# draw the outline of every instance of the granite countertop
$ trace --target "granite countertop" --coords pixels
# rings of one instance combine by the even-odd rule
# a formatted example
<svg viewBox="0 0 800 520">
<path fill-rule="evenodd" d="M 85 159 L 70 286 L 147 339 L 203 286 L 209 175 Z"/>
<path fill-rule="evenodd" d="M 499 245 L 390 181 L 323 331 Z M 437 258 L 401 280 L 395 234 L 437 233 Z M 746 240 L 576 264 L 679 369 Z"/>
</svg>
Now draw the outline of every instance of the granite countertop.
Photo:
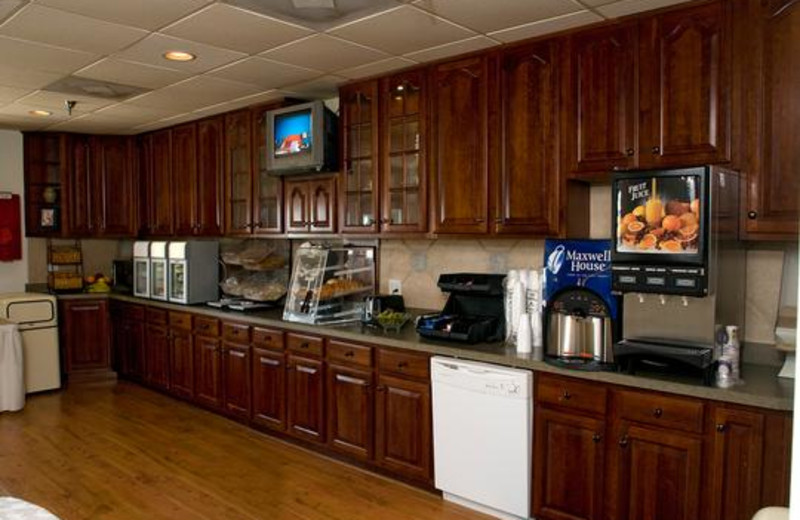
<svg viewBox="0 0 800 520">
<path fill-rule="evenodd" d="M 385 333 L 381 330 L 363 327 L 359 324 L 326 327 L 282 321 L 282 309 L 276 309 L 246 313 L 216 309 L 205 305 L 185 306 L 119 294 L 106 294 L 71 294 L 58 297 L 65 299 L 88 299 L 107 298 L 172 310 L 187 312 L 255 325 L 389 347 L 415 350 L 432 354 L 526 369 L 647 390 L 652 390 L 724 402 L 785 411 L 793 410 L 794 380 L 777 377 L 778 368 L 749 364 L 742 366 L 743 383 L 727 389 L 704 386 L 694 379 L 682 379 L 670 376 L 631 375 L 614 372 L 583 371 L 559 367 L 534 359 L 532 354 L 520 354 L 500 342 L 471 345 L 431 340 L 420 337 L 412 326 L 407 326 L 398 333 Z"/>
</svg>

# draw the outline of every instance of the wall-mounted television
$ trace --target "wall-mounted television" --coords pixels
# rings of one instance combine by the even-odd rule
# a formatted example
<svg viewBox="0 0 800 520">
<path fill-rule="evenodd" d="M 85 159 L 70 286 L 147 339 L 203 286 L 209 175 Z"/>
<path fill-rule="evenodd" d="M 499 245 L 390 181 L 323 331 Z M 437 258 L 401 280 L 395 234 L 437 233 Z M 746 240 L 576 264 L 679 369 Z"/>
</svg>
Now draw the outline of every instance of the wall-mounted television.
<svg viewBox="0 0 800 520">
<path fill-rule="evenodd" d="M 315 101 L 269 111 L 266 118 L 267 151 L 266 164 L 270 174 L 276 175 L 299 174 L 334 170 L 338 168 L 337 116 L 320 101 Z"/>
</svg>

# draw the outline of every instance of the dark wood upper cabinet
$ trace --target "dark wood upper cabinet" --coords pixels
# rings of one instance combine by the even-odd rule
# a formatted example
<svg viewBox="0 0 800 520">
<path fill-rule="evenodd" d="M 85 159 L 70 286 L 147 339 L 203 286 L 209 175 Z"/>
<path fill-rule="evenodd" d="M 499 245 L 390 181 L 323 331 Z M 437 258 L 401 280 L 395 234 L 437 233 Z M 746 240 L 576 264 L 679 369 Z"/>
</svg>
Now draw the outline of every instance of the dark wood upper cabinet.
<svg viewBox="0 0 800 520">
<path fill-rule="evenodd" d="M 797 240 L 800 215 L 800 203 L 798 199 L 800 191 L 800 119 L 797 115 L 797 104 L 800 81 L 800 4 L 793 0 L 742 0 L 734 3 L 734 106 L 741 111 L 741 116 L 735 120 L 740 149 L 746 151 L 741 158 L 741 169 L 748 176 L 742 199 L 743 224 L 742 229 L 745 238 Z"/>
<path fill-rule="evenodd" d="M 559 213 L 562 209 L 562 182 L 560 172 L 559 139 L 561 40 L 548 40 L 530 45 L 514 48 L 503 53 L 500 58 L 500 76 L 499 101 L 491 104 L 500 106 L 500 132 L 491 132 L 490 142 L 499 148 L 499 168 L 493 176 L 494 212 L 493 232 L 499 234 L 522 234 L 555 235 L 559 233 Z M 441 189 L 453 189 L 452 182 Z M 457 140 L 452 145 L 459 146 Z M 479 191 L 478 185 L 472 189 Z"/>
<path fill-rule="evenodd" d="M 24 166 L 25 236 L 56 237 L 70 234 L 67 226 L 69 222 L 61 222 L 70 215 L 69 201 L 70 179 L 69 136 L 65 134 L 40 132 L 25 132 L 23 143 Z M 54 225 L 42 225 L 41 210 L 54 210 Z"/>
<path fill-rule="evenodd" d="M 379 93 L 381 110 L 380 131 L 381 145 L 380 149 L 381 233 L 417 233 L 427 231 L 428 214 L 427 195 L 427 182 L 428 90 L 425 69 L 405 72 L 381 79 L 379 83 Z"/>
<path fill-rule="evenodd" d="M 575 413 L 571 410 L 552 410 L 537 406 L 535 422 L 533 501 L 533 512 L 539 519 L 602 520 L 605 423 L 603 419 L 583 416 Z"/>
<path fill-rule="evenodd" d="M 197 124 L 192 123 L 172 128 L 172 175 L 174 223 L 174 233 L 179 236 L 188 236 L 194 234 L 197 217 L 198 197 Z"/>
<path fill-rule="evenodd" d="M 221 116 L 202 120 L 197 123 L 197 153 L 196 158 L 197 164 L 195 216 L 193 234 L 203 236 L 216 236 L 222 234 L 223 208 L 222 192 L 223 188 L 224 164 L 223 150 L 224 138 L 224 120 Z"/>
<path fill-rule="evenodd" d="M 250 235 L 253 228 L 252 203 L 253 184 L 252 165 L 252 146 L 251 139 L 252 127 L 251 114 L 249 110 L 243 110 L 225 115 L 225 232 L 229 235 Z"/>
<path fill-rule="evenodd" d="M 378 141 L 378 121 L 379 105 L 377 80 L 348 86 L 340 90 L 341 135 L 343 155 L 340 209 L 342 228 L 344 233 L 377 232 L 380 227 L 379 218 Z"/>
<path fill-rule="evenodd" d="M 639 54 L 639 114 L 640 120 L 639 143 L 639 166 L 644 167 L 681 166 L 724 162 L 729 160 L 730 118 L 729 114 L 730 60 L 727 23 L 723 3 L 717 2 L 690 8 L 677 10 L 642 19 L 640 23 Z"/>
<path fill-rule="evenodd" d="M 615 168 L 627 169 L 635 167 L 637 154 L 636 133 L 636 93 L 637 23 L 631 22 L 577 33 L 567 38 L 566 66 L 564 81 L 564 139 L 566 163 L 569 172 L 578 176 L 589 174 L 606 174 Z"/>
<path fill-rule="evenodd" d="M 267 153 L 266 118 L 267 108 L 260 107 L 252 111 L 253 153 L 253 205 L 252 214 L 254 219 L 253 230 L 255 234 L 277 234 L 283 231 L 282 221 L 283 217 L 283 185 L 282 178 L 269 173 L 266 165 Z"/>
<path fill-rule="evenodd" d="M 431 129 L 432 151 L 431 166 L 434 212 L 433 231 L 439 233 L 485 233 L 489 232 L 488 219 L 489 184 L 488 149 L 489 135 L 488 122 L 489 70 L 486 56 L 480 56 L 437 65 L 431 71 L 432 122 Z"/>
<path fill-rule="evenodd" d="M 336 177 L 327 177 L 285 180 L 284 185 L 285 191 L 284 220 L 287 233 L 334 233 L 336 229 Z"/>
<path fill-rule="evenodd" d="M 138 200 L 137 195 L 138 178 L 136 174 L 136 159 L 134 138 L 126 136 L 93 136 L 90 140 L 90 148 L 93 172 L 94 186 L 93 190 L 96 197 L 94 204 L 96 209 L 93 216 L 97 224 L 96 229 L 98 236 L 111 237 L 132 237 L 137 235 L 137 210 Z"/>
<path fill-rule="evenodd" d="M 172 167 L 172 130 L 166 129 L 144 136 L 141 148 L 141 171 L 144 178 L 144 194 L 146 214 L 146 224 L 143 230 L 144 234 L 152 236 L 169 236 L 173 234 Z"/>
<path fill-rule="evenodd" d="M 81 135 L 71 135 L 66 138 L 68 169 L 65 194 L 69 199 L 65 219 L 64 232 L 71 236 L 92 236 L 96 230 L 95 217 L 94 213 L 95 207 L 94 184 L 92 176 L 91 157 L 89 145 L 89 137 Z"/>
</svg>

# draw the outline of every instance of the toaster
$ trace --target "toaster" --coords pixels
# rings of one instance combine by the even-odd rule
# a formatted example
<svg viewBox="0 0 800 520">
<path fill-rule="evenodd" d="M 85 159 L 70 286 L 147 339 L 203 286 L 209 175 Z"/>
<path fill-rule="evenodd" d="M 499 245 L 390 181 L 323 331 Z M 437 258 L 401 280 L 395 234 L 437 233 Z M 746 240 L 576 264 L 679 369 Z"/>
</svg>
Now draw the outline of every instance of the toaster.
<svg viewBox="0 0 800 520">
<path fill-rule="evenodd" d="M 398 312 L 405 312 L 405 305 L 402 295 L 376 295 L 366 297 L 362 319 L 362 323 L 369 324 L 373 323 L 379 314 L 387 309 Z"/>
</svg>

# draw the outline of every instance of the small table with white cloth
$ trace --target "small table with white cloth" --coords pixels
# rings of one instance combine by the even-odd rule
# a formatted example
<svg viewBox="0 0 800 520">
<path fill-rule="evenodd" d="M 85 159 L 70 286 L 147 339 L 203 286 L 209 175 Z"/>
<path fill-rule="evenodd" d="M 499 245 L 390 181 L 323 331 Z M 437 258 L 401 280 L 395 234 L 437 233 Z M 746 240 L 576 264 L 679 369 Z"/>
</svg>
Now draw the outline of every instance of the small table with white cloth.
<svg viewBox="0 0 800 520">
<path fill-rule="evenodd" d="M 24 365 L 22 339 L 18 325 L 4 320 L 0 320 L 0 412 L 21 410 L 24 406 L 25 400 Z"/>
<path fill-rule="evenodd" d="M 0 520 L 59 520 L 58 518 L 46 510 L 40 507 L 20 499 L 4 496 L 0 496 Z"/>
</svg>

